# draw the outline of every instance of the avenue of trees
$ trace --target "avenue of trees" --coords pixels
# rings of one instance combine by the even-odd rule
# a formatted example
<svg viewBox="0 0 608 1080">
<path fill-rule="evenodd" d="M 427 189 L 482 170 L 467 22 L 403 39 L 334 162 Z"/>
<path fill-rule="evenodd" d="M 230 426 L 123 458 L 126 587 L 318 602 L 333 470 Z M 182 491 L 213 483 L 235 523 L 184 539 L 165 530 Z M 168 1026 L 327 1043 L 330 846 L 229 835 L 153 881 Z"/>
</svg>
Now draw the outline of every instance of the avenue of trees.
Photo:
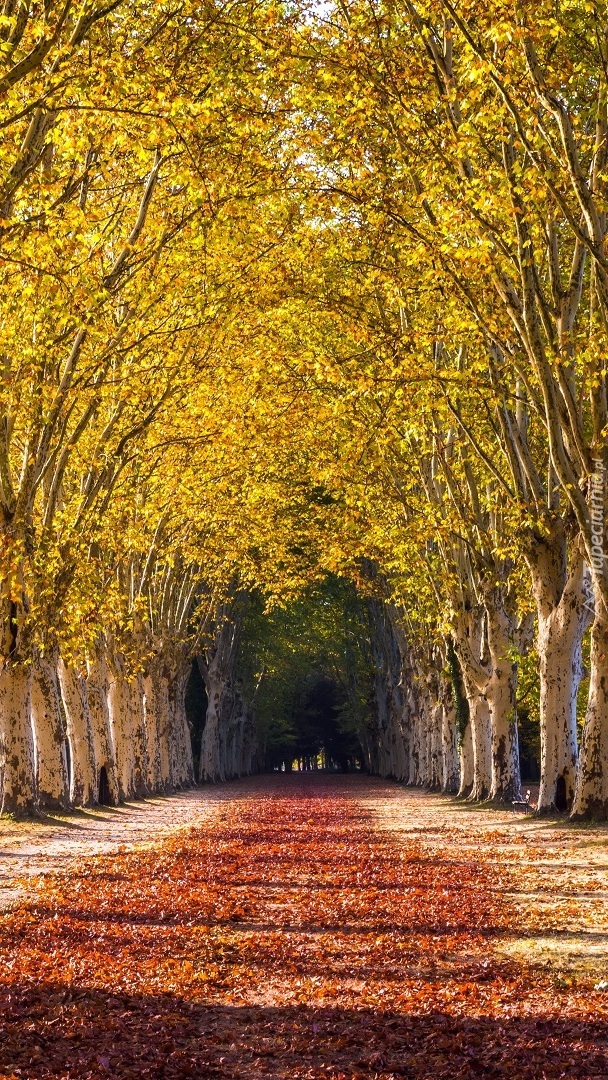
<svg viewBox="0 0 608 1080">
<path fill-rule="evenodd" d="M 340 0 L 330 5 L 244 0 L 145 4 L 124 0 L 3 0 L 0 23 L 0 791 L 5 814 L 124 798 L 246 774 L 270 763 L 272 744 L 288 756 L 290 734 L 275 719 L 293 709 L 297 661 L 287 661 L 294 613 L 311 627 L 304 651 L 339 687 L 339 730 L 357 736 L 363 762 L 373 772 L 477 799 L 508 803 L 521 797 L 517 712 L 524 707 L 540 726 L 540 810 L 567 809 L 575 817 L 608 818 L 608 578 L 605 528 L 608 418 L 608 5 L 584 0 L 511 5 L 487 0 Z M 194 750 L 184 702 L 194 664 L 205 691 L 206 719 Z"/>
</svg>

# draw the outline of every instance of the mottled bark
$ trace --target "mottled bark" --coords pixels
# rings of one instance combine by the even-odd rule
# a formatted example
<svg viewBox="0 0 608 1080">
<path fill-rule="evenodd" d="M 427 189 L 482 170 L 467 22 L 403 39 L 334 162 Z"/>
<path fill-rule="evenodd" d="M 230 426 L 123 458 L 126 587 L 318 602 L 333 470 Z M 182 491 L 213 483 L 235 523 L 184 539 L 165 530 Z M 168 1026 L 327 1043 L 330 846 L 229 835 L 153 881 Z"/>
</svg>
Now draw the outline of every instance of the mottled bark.
<svg viewBox="0 0 608 1080">
<path fill-rule="evenodd" d="M 34 743 L 37 795 L 39 805 L 48 808 L 63 808 L 68 806 L 70 801 L 69 784 L 65 745 L 66 739 L 58 674 L 58 657 L 55 651 L 43 654 L 38 652 L 33 658 L 30 686 L 30 712 Z"/>
<path fill-rule="evenodd" d="M 130 689 L 121 672 L 116 670 L 116 660 L 109 667 L 109 673 L 107 689 L 107 705 L 121 798 L 127 799 L 135 796 L 134 777 L 135 752 L 131 711 Z"/>
<path fill-rule="evenodd" d="M 208 666 L 205 679 L 208 701 L 205 724 L 202 736 L 199 778 L 202 782 L 210 782 L 214 783 L 225 779 L 220 750 L 220 738 L 221 706 L 224 683 L 217 673 L 213 665 Z"/>
<path fill-rule="evenodd" d="M 485 596 L 488 631 L 488 647 L 490 658 L 490 675 L 485 688 L 491 716 L 491 749 L 492 755 L 490 797 L 493 801 L 511 803 L 522 798 L 516 706 L 517 666 L 511 657 L 513 642 L 513 621 L 504 604 L 502 588 L 496 588 L 489 591 Z"/>
<path fill-rule="evenodd" d="M 169 726 L 169 755 L 170 781 L 173 787 L 185 787 L 194 783 L 194 768 L 190 733 L 185 710 L 185 697 L 190 668 L 190 663 L 181 657 L 172 662 L 167 685 L 167 691 Z"/>
<path fill-rule="evenodd" d="M 443 769 L 442 762 L 442 740 L 443 718 L 443 705 L 438 699 L 430 706 L 428 714 L 429 718 L 429 773 L 428 786 L 432 789 L 440 789 L 442 784 Z"/>
<path fill-rule="evenodd" d="M 168 780 L 168 763 L 165 777 L 163 777 L 161 742 L 163 733 L 162 714 L 158 671 L 154 674 L 155 663 L 150 662 L 145 672 L 140 678 L 140 686 L 142 699 L 144 728 L 146 768 L 146 783 L 150 791 L 158 792 L 164 790 Z"/>
<path fill-rule="evenodd" d="M 94 740 L 85 679 L 73 666 L 67 664 L 60 658 L 58 662 L 58 674 L 66 722 L 66 733 L 70 747 L 71 765 L 70 792 L 70 802 L 74 805 L 87 805 L 96 801 L 98 792 L 96 782 L 95 757 Z"/>
<path fill-rule="evenodd" d="M 458 789 L 458 793 L 459 797 L 469 797 L 473 791 L 475 774 L 475 766 L 473 736 L 470 720 L 468 720 L 465 728 L 458 741 L 458 750 L 460 781 Z"/>
<path fill-rule="evenodd" d="M 608 820 L 608 625 L 598 619 L 594 624 L 592 631 L 590 663 L 590 681 L 585 724 L 583 735 L 580 758 L 571 817 L 598 820 Z"/>
<path fill-rule="evenodd" d="M 578 546 L 573 545 L 568 561 L 566 532 L 562 523 L 557 522 L 549 538 L 537 541 L 528 556 L 538 613 L 538 631 L 537 644 L 539 659 L 540 693 L 541 774 L 538 804 L 538 810 L 566 809 L 571 806 L 574 795 L 578 757 L 576 710 L 578 691 L 583 672 L 582 655 L 582 638 L 591 618 L 586 568 Z"/>
<path fill-rule="evenodd" d="M 2 813 L 25 815 L 35 812 L 37 803 L 36 794 L 34 749 L 29 710 L 29 701 L 31 674 L 29 665 L 5 660 L 0 669 L 0 776 Z"/>
<path fill-rule="evenodd" d="M 110 720 L 108 705 L 108 672 L 104 649 L 100 647 L 98 653 L 88 661 L 87 668 L 86 691 L 94 745 L 96 799 L 99 795 L 101 769 L 105 769 L 112 801 L 117 804 L 124 796 L 120 783 L 117 769 L 112 726 Z"/>
<path fill-rule="evenodd" d="M 448 679 L 442 676 L 440 685 L 441 705 L 441 776 L 440 780 L 441 790 L 447 793 L 455 793 L 459 791 L 460 777 L 460 767 L 458 749 L 458 739 L 456 709 L 453 700 L 451 687 Z"/>
<path fill-rule="evenodd" d="M 469 796 L 472 801 L 482 801 L 489 797 L 492 784 L 492 742 L 490 708 L 483 692 L 488 680 L 488 669 L 482 658 L 484 613 L 482 605 L 474 605 L 461 612 L 455 626 L 455 646 L 461 668 L 464 690 L 468 705 L 473 767 Z"/>
<path fill-rule="evenodd" d="M 483 801 L 489 797 L 492 783 L 492 739 L 490 709 L 486 698 L 481 696 L 474 691 L 468 699 L 469 704 L 471 732 L 473 755 L 473 782 L 469 796 L 472 801 Z"/>
</svg>

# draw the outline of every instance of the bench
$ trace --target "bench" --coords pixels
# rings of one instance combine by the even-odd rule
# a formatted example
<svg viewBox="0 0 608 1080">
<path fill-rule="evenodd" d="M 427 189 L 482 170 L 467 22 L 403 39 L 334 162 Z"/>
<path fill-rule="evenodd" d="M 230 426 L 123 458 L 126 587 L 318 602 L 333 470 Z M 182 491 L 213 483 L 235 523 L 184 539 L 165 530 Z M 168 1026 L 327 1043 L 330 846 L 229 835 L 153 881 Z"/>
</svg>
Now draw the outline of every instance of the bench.
<svg viewBox="0 0 608 1080">
<path fill-rule="evenodd" d="M 528 789 L 525 800 L 513 800 L 512 805 L 513 812 L 530 812 L 534 809 L 530 802 L 531 793 Z"/>
</svg>

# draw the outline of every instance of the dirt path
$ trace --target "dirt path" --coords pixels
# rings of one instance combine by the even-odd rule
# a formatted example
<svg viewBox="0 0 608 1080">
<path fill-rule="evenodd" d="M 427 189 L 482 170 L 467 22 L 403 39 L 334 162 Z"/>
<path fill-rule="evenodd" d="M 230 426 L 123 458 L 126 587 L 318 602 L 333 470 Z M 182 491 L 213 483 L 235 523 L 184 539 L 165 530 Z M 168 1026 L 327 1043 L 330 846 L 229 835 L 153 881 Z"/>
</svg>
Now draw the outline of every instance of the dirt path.
<svg viewBox="0 0 608 1080">
<path fill-rule="evenodd" d="M 39 821 L 17 822 L 7 819 L 0 820 L 0 911 L 12 909 L 32 894 L 32 880 L 49 873 L 70 871 L 73 865 L 84 857 L 158 844 L 183 829 L 202 822 L 211 814 L 219 803 L 232 797 L 227 786 L 181 793 L 167 797 L 157 797 L 126 804 L 118 808 L 108 807 L 65 814 L 48 815 Z"/>
<path fill-rule="evenodd" d="M 443 799 L 364 777 L 266 777 L 125 810 L 121 830 L 110 813 L 75 836 L 68 825 L 11 847 L 9 857 L 33 860 L 27 899 L 0 917 L 0 995 L 5 1027 L 0 1045 L 0 1078 L 144 1078 L 178 1080 L 183 1077 L 291 1080 L 393 1080 L 403 1077 L 605 1078 L 608 1074 L 608 995 L 594 986 L 603 972 L 608 926 L 607 834 L 601 830 L 577 831 L 459 806 Z"/>
<path fill-rule="evenodd" d="M 458 855 L 500 871 L 501 891 L 515 919 L 515 933 L 505 936 L 496 947 L 506 955 L 517 958 L 536 969 L 541 968 L 552 973 L 557 983 L 571 981 L 586 984 L 608 979 L 608 826 L 574 826 L 567 822 L 474 807 L 421 791 L 397 789 L 380 798 L 374 794 L 367 800 L 377 824 L 402 837 L 424 839 L 427 852 L 444 852 L 450 859 Z"/>
</svg>

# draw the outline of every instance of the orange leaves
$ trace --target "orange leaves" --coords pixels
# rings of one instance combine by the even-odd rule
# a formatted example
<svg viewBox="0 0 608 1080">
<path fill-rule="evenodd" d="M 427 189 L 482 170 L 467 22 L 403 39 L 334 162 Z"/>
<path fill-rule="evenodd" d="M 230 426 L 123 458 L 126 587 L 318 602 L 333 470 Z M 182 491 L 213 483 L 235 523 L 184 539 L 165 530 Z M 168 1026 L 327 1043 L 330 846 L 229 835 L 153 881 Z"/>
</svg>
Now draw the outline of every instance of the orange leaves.
<svg viewBox="0 0 608 1080">
<path fill-rule="evenodd" d="M 0 1051 L 0 1076 L 24 1080 L 116 1077 L 169 1080 L 193 1077 L 293 1080 L 419 1077 L 601 1077 L 608 1073 L 606 1012 L 601 993 L 500 958 L 492 944 L 517 935 L 522 915 L 504 896 L 525 883 L 530 869 L 510 861 L 500 870 L 491 854 L 505 843 L 504 829 L 483 834 L 475 821 L 451 836 L 415 798 L 381 782 L 358 776 L 343 778 L 305 775 L 242 782 L 193 828 L 151 848 L 84 860 L 69 873 L 45 878 L 29 908 L 3 917 L 0 934 L 0 983 L 5 1029 Z M 375 826 L 369 807 L 397 796 L 404 824 L 419 833 L 395 836 Z"/>
</svg>

